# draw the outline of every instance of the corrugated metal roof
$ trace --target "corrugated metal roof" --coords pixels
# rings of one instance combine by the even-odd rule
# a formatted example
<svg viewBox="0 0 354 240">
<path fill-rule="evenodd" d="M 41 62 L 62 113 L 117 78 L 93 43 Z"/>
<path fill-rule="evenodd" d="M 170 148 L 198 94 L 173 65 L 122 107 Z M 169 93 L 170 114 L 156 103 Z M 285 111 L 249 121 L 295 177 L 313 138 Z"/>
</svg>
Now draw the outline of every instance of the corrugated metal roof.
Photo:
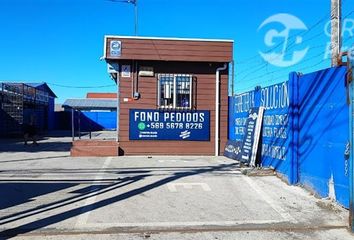
<svg viewBox="0 0 354 240">
<path fill-rule="evenodd" d="M 103 109 L 116 109 L 117 107 L 117 101 L 114 99 L 68 99 L 64 102 L 63 107 L 66 107 L 78 109 L 92 109 L 96 110 Z"/>
<path fill-rule="evenodd" d="M 38 89 L 42 90 L 47 91 L 50 96 L 56 98 L 57 98 L 56 94 L 54 93 L 48 85 L 47 83 L 43 82 L 30 83 L 24 82 L 1 82 L 1 84 L 3 84 L 18 85 L 22 84 Z M 40 89 L 41 88 L 43 89 Z"/>
<path fill-rule="evenodd" d="M 25 84 L 32 87 L 37 88 L 38 88 L 42 87 L 46 89 L 46 90 L 49 94 L 51 96 L 55 98 L 57 98 L 56 94 L 54 93 L 48 85 L 47 83 L 43 82 L 40 82 L 36 83 L 23 83 Z"/>
<path fill-rule="evenodd" d="M 44 84 L 45 83 L 41 82 L 39 83 L 23 83 L 25 84 L 35 88 L 40 86 Z"/>
</svg>

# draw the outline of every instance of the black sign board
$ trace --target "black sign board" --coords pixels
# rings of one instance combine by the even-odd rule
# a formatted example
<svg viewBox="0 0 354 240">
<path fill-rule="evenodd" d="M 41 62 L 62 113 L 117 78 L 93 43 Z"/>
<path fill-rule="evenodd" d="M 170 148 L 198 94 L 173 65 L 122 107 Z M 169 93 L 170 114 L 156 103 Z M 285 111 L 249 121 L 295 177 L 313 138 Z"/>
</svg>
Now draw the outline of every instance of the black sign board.
<svg viewBox="0 0 354 240">
<path fill-rule="evenodd" d="M 241 154 L 241 150 L 243 142 L 242 141 L 238 141 L 228 140 L 228 142 L 226 144 L 224 151 L 224 156 L 235 160 L 240 160 Z"/>
<path fill-rule="evenodd" d="M 256 108 L 253 108 L 249 110 L 249 112 L 245 127 L 245 135 L 243 140 L 240 159 L 239 160 L 244 163 L 248 163 L 251 166 L 255 166 L 256 157 L 258 148 L 261 130 L 262 120 L 263 116 L 264 108 L 260 107 Z"/>
</svg>

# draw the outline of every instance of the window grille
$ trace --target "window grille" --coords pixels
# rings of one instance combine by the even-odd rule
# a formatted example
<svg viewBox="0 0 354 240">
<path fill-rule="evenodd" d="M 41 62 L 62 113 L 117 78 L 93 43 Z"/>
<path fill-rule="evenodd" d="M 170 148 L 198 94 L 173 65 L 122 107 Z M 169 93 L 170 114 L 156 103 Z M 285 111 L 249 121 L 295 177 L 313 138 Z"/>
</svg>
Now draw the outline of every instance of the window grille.
<svg viewBox="0 0 354 240">
<path fill-rule="evenodd" d="M 193 103 L 193 79 L 192 75 L 184 74 L 158 74 L 158 107 L 162 109 L 192 109 Z"/>
</svg>

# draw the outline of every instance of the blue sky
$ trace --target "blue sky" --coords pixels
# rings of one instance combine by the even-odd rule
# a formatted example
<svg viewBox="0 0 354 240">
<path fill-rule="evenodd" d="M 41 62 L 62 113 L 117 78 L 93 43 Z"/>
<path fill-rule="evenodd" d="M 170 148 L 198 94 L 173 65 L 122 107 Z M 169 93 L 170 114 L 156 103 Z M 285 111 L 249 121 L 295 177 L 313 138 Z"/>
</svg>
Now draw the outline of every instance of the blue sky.
<svg viewBox="0 0 354 240">
<path fill-rule="evenodd" d="M 286 80 L 289 71 L 309 72 L 329 66 L 329 60 L 322 61 L 325 47 L 320 46 L 327 43 L 329 39 L 323 31 L 326 20 L 315 25 L 320 19 L 329 18 L 330 0 L 175 0 L 139 0 L 139 26 L 138 35 L 143 36 L 233 39 L 235 43 L 234 48 L 234 58 L 236 62 L 236 71 L 235 87 L 238 92 L 250 89 L 257 85 L 267 85 Z M 134 35 L 134 10 L 132 4 L 114 3 L 104 0 L 0 0 L 0 81 L 47 82 L 58 96 L 57 102 L 61 103 L 67 98 L 81 98 L 89 91 L 102 92 L 116 91 L 114 86 L 88 89 L 75 87 L 84 87 L 105 86 L 113 84 L 106 72 L 106 64 L 98 59 L 102 56 L 104 34 Z M 279 13 L 286 13 L 294 15 L 303 21 L 307 27 L 316 26 L 303 36 L 304 44 L 296 45 L 290 50 L 302 49 L 308 46 L 309 50 L 304 59 L 297 65 L 285 68 L 275 67 L 267 63 L 260 57 L 259 52 L 270 50 L 263 41 L 267 29 L 258 30 L 261 23 L 269 17 Z M 344 0 L 343 15 L 353 10 L 349 0 Z M 345 37 L 347 46 L 353 43 L 349 32 Z M 347 18 L 354 18 L 354 13 Z M 57 85 L 73 86 L 63 87 Z"/>
</svg>

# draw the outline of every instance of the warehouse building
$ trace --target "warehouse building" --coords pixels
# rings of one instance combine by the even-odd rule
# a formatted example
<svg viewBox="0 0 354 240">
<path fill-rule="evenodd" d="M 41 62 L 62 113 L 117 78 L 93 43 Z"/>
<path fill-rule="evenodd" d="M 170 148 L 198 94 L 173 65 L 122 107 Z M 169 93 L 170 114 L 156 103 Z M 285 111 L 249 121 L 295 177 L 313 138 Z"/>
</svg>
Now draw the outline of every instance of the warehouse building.
<svg viewBox="0 0 354 240">
<path fill-rule="evenodd" d="M 50 130 L 54 129 L 54 108 L 56 96 L 46 83 L 24 83 L 2 82 L 0 86 L 0 136 L 5 137 L 23 135 L 23 126 L 29 123 L 31 116 L 35 116 L 36 127 L 40 133 L 44 133 Z"/>
</svg>

